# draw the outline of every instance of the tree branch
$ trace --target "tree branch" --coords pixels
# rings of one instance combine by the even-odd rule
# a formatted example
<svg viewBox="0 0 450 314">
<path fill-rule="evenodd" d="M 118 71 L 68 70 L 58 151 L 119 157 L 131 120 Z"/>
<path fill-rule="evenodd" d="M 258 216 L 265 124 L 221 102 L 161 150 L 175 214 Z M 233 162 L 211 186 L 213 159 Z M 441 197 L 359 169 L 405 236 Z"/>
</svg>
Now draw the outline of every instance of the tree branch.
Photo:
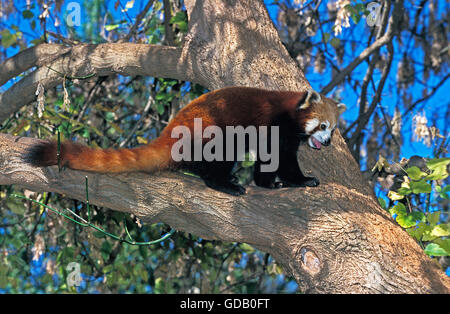
<svg viewBox="0 0 450 314">
<path fill-rule="evenodd" d="M 114 44 L 85 44 L 73 47 L 48 63 L 40 62 L 42 66 L 16 83 L 0 96 L 0 122 L 25 105 L 35 100 L 35 92 L 39 81 L 46 90 L 61 84 L 65 75 L 72 78 L 89 76 L 93 74 L 97 76 L 105 76 L 113 74 L 152 76 L 185 80 L 196 82 L 195 78 L 181 58 L 181 48 L 141 44 L 118 43 Z M 45 44 L 45 48 L 52 50 L 62 51 L 65 46 Z M 8 67 L 23 58 L 17 55 L 15 60 L 7 60 L 2 66 Z M 31 62 L 26 63 L 32 66 Z"/>
<path fill-rule="evenodd" d="M 450 77 L 450 73 L 449 73 L 437 84 L 436 84 L 428 94 L 417 100 L 407 108 L 403 114 L 404 117 L 406 117 L 408 113 L 410 113 L 417 105 L 433 96 L 436 92 Z"/>
<path fill-rule="evenodd" d="M 15 77 L 29 69 L 35 66 L 39 66 L 49 63 L 68 51 L 71 48 L 63 45 L 47 44 L 40 44 L 40 45 L 29 48 L 22 51 L 0 64 L 0 86 L 4 84 L 9 80 Z"/>
<path fill-rule="evenodd" d="M 392 42 L 387 45 L 388 49 L 388 60 L 386 65 L 384 69 L 375 94 L 369 107 L 359 119 L 357 128 L 356 129 L 349 141 L 349 147 L 352 147 L 357 141 L 362 131 L 366 126 L 370 118 L 379 102 L 381 98 L 381 94 L 384 87 L 385 82 L 390 71 L 393 58 L 394 54 Z M 359 151 L 355 151 L 355 153 L 359 153 Z"/>
</svg>

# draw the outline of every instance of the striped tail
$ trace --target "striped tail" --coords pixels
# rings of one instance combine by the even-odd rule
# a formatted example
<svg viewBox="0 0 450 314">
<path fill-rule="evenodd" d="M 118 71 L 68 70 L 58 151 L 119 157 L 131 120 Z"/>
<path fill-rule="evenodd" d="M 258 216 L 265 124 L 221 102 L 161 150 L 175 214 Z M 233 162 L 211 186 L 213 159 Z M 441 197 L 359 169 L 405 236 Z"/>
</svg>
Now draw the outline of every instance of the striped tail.
<svg viewBox="0 0 450 314">
<path fill-rule="evenodd" d="M 103 173 L 115 173 L 140 171 L 151 172 L 168 168 L 173 164 L 170 152 L 171 150 L 171 145 L 164 143 L 157 138 L 148 145 L 130 149 L 96 149 L 68 141 L 62 142 L 60 146 L 60 152 L 59 163 L 61 167 L 66 167 L 77 170 L 82 170 Z M 24 156 L 24 160 L 32 165 L 41 167 L 45 166 L 58 165 L 58 154 L 57 142 L 52 141 L 34 145 L 28 150 Z"/>
</svg>

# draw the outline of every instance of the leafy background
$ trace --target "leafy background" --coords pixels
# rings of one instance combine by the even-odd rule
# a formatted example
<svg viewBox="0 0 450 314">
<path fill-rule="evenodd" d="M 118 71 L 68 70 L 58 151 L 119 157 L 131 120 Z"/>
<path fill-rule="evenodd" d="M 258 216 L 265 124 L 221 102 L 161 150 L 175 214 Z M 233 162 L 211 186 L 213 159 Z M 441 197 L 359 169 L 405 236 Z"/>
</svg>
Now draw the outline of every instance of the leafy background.
<svg viewBox="0 0 450 314">
<path fill-rule="evenodd" d="M 349 144 L 349 148 L 378 196 L 381 205 L 423 248 L 450 276 L 448 198 L 448 125 L 449 117 L 448 94 L 448 64 L 449 4 L 443 1 L 406 2 L 399 34 L 392 42 L 393 55 L 387 78 L 381 87 L 382 94 L 367 122 L 362 119 L 368 108 L 368 101 L 362 101 L 361 94 L 373 100 L 389 59 L 389 50 L 384 46 L 350 73 L 343 82 L 335 85 L 328 95 L 347 104 L 348 109 L 340 123 L 341 132 Z M 210 241 L 180 232 L 155 245 L 139 246 L 119 242 L 94 229 L 75 224 L 45 207 L 49 206 L 67 214 L 73 213 L 87 220 L 86 204 L 51 193 L 38 193 L 11 186 L 0 186 L 0 293 L 16 292 L 147 293 L 297 293 L 297 285 L 270 256 L 244 243 L 229 243 Z M 40 92 L 34 105 L 27 106 L 0 124 L 0 131 L 8 134 L 55 139 L 58 129 L 62 137 L 99 147 L 129 147 L 144 144 L 154 139 L 181 107 L 208 90 L 201 86 L 176 80 L 144 77 L 109 76 L 93 78 L 61 79 L 61 86 Z M 264 1 L 286 47 L 315 89 L 319 91 L 376 39 L 376 29 L 366 24 L 366 3 L 358 1 Z M 0 62 L 22 50 L 45 41 L 70 44 L 114 42 L 126 36 L 147 3 L 143 1 L 40 1 L 28 4 L 22 1 L 0 1 Z M 187 17 L 182 1 L 170 1 L 171 10 L 164 10 L 167 1 L 155 1 L 128 40 L 135 42 L 180 46 L 187 31 Z M 120 237 L 143 241 L 158 239 L 171 228 L 163 224 L 142 225 L 136 217 L 91 206 L 91 222 Z M 81 265 L 81 284 L 77 287 L 68 287 L 67 282 L 72 270 L 67 267 L 72 261 Z M 72 12 L 69 3 L 79 3 L 82 12 L 79 26 L 68 27 L 66 17 Z M 241 181 L 251 182 L 251 162 L 243 162 L 239 170 Z M 22 77 L 17 77 L 0 87 L 0 92 L 4 92 Z M 372 75 L 365 85 L 365 75 L 371 68 Z M 421 160 L 416 166 L 411 160 Z"/>
</svg>

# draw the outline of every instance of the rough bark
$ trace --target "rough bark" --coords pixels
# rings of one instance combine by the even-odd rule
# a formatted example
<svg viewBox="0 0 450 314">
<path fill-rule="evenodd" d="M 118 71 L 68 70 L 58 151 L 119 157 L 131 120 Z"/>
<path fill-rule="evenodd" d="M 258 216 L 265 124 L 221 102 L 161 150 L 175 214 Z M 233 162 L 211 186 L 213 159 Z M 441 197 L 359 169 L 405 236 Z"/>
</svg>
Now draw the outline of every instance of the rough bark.
<svg viewBox="0 0 450 314">
<path fill-rule="evenodd" d="M 299 148 L 300 163 L 305 172 L 318 177 L 321 182 L 320 187 L 274 190 L 249 187 L 247 196 L 233 197 L 207 188 L 201 180 L 176 173 L 104 175 L 67 170 L 59 173 L 56 167 L 37 169 L 23 163 L 19 157 L 26 147 L 39 140 L 0 135 L 0 184 L 15 184 L 33 190 L 57 192 L 84 201 L 84 176 L 89 175 L 90 203 L 135 214 L 148 222 L 163 221 L 176 229 L 192 233 L 207 239 L 245 242 L 273 255 L 298 282 L 301 290 L 312 293 L 449 293 L 450 281 L 433 261 L 425 255 L 419 245 L 380 208 L 370 188 L 363 178 L 340 134 L 336 132 L 330 147 L 319 151 L 313 151 L 304 145 Z M 213 89 L 229 85 L 242 85 L 281 89 L 303 90 L 309 85 L 282 45 L 262 3 L 258 1 L 225 1 L 221 0 L 195 1 L 186 1 L 189 18 L 189 33 L 173 68 L 175 78 L 184 77 Z M 152 55 L 138 62 L 134 71 L 142 71 L 141 67 L 158 72 L 150 66 Z M 130 74 L 114 66 L 120 60 L 108 55 L 103 55 L 111 64 L 111 72 Z M 0 100 L 0 114 L 5 111 L 3 100 Z M 60 65 L 70 70 L 74 66 L 68 63 Z M 91 68 L 82 73 L 93 72 Z M 168 64 L 162 59 L 163 67 Z"/>
</svg>

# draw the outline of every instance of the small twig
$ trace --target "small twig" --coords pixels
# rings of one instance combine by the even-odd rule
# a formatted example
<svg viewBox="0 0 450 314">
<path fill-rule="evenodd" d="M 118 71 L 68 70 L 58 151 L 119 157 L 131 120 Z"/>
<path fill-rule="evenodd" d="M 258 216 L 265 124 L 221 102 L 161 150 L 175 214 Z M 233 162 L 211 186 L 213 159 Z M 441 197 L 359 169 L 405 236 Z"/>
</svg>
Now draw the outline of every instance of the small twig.
<svg viewBox="0 0 450 314">
<path fill-rule="evenodd" d="M 170 23 L 171 17 L 171 9 L 170 0 L 163 0 L 164 10 L 164 19 L 165 35 L 165 39 L 168 45 L 173 46 L 175 46 L 174 37 Z"/>
<path fill-rule="evenodd" d="M 129 141 L 132 138 L 136 131 L 147 116 L 149 111 L 150 111 L 151 107 L 154 102 L 154 97 L 153 99 L 152 91 L 150 91 L 146 106 L 141 114 L 140 118 L 133 127 L 130 131 L 128 135 L 119 145 L 119 147 L 124 147 Z"/>
<path fill-rule="evenodd" d="M 83 107 L 82 108 L 76 120 L 76 121 L 80 122 L 82 119 L 87 109 L 90 105 L 92 101 L 94 98 L 94 96 L 97 92 L 101 85 L 106 79 L 106 77 L 99 77 L 96 82 L 95 84 L 90 91 L 89 90 L 88 96 Z"/>
<path fill-rule="evenodd" d="M 215 283 L 219 277 L 220 274 L 224 263 L 231 255 L 239 245 L 239 243 L 235 243 L 233 246 L 224 258 L 223 258 L 219 267 L 216 275 L 214 281 L 213 279 L 212 283 Z"/>
<path fill-rule="evenodd" d="M 448 73 L 439 83 L 432 88 L 432 91 L 425 96 L 415 101 L 412 105 L 408 107 L 403 114 L 403 116 L 405 116 L 410 112 L 420 103 L 424 101 L 433 96 L 436 92 L 447 80 L 450 76 L 450 73 Z"/>
<path fill-rule="evenodd" d="M 348 145 L 350 148 L 353 146 L 363 130 L 366 126 L 369 120 L 381 98 L 381 94 L 385 84 L 385 82 L 390 71 L 394 53 L 392 43 L 387 44 L 388 52 L 388 61 L 384 69 L 375 94 L 373 98 L 370 106 L 366 112 L 361 117 L 358 124 L 357 128 L 354 133 L 353 133 Z"/>
<path fill-rule="evenodd" d="M 58 39 L 65 44 L 72 46 L 79 44 L 79 41 L 73 40 L 65 37 L 59 34 L 47 30 L 47 33 L 53 37 L 57 38 Z"/>
<path fill-rule="evenodd" d="M 85 220 L 85 219 L 78 215 L 73 211 L 68 208 L 63 209 L 67 211 L 70 213 L 74 216 L 79 219 L 84 223 L 86 224 L 89 222 Z"/>
<path fill-rule="evenodd" d="M 379 106 L 380 110 L 381 110 L 386 127 L 393 140 L 398 147 L 402 147 L 401 146 L 399 142 L 398 144 L 397 137 L 393 134 L 391 126 L 386 117 L 386 114 L 382 106 Z"/>
<path fill-rule="evenodd" d="M 150 0 L 152 1 L 148 1 L 147 5 L 145 7 L 138 15 L 135 22 L 131 28 L 127 35 L 126 35 L 122 38 L 118 40 L 119 43 L 128 42 L 133 35 L 136 31 L 140 23 L 145 16 L 148 11 L 153 4 L 154 0 Z"/>
</svg>

